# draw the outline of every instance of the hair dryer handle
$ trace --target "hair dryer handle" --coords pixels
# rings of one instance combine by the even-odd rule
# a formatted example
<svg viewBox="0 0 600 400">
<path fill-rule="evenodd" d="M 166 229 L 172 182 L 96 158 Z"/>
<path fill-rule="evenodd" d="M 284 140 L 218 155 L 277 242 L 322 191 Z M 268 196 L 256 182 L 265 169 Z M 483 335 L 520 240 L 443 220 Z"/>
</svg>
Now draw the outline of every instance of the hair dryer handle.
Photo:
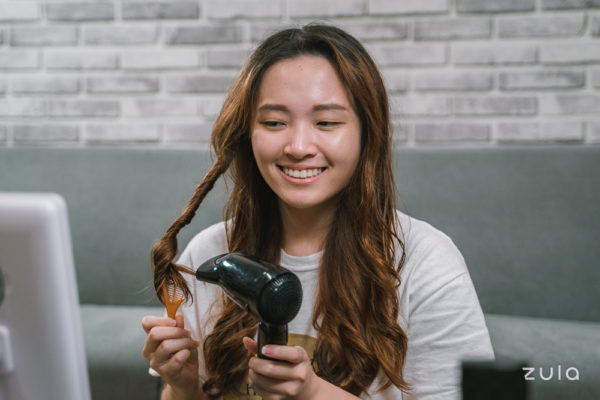
<svg viewBox="0 0 600 400">
<path fill-rule="evenodd" d="M 274 360 L 271 358 L 267 357 L 262 353 L 262 349 L 264 345 L 270 344 L 281 345 L 287 345 L 288 333 L 287 324 L 282 325 L 268 324 L 259 321 L 258 328 L 258 357 L 265 359 Z"/>
</svg>

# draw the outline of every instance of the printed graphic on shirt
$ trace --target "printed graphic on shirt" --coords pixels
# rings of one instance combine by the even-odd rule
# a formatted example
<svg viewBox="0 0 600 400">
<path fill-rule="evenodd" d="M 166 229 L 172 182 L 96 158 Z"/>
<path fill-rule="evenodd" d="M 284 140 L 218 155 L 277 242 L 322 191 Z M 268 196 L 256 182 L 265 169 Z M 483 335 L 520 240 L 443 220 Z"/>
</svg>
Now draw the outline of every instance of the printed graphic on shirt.
<svg viewBox="0 0 600 400">
<path fill-rule="evenodd" d="M 316 339 L 310 336 L 290 333 L 288 336 L 288 346 L 300 346 L 305 349 L 310 359 L 313 369 L 315 369 L 314 360 L 314 351 L 316 344 Z M 236 394 L 232 394 L 225 397 L 225 400 L 262 400 L 262 397 L 256 394 L 252 388 L 248 379 L 240 388 L 241 395 Z"/>
</svg>

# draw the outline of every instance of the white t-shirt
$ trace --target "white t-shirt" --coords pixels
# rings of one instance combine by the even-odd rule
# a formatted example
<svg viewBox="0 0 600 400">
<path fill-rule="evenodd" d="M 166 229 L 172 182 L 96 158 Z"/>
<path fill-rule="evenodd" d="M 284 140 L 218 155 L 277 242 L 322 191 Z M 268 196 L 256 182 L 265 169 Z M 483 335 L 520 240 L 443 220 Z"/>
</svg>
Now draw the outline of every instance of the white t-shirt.
<svg viewBox="0 0 600 400">
<path fill-rule="evenodd" d="M 398 322 L 408 336 L 408 344 L 403 377 L 414 387 L 411 393 L 403 393 L 393 385 L 381 393 L 374 390 L 381 385 L 382 374 L 375 380 L 368 393 L 363 393 L 360 398 L 383 400 L 399 399 L 408 400 L 460 399 L 460 361 L 464 359 L 493 359 L 494 355 L 484 317 L 465 263 L 462 256 L 449 237 L 428 224 L 398 212 L 402 235 L 406 251 L 406 260 L 400 272 L 401 282 L 398 291 L 400 310 Z M 302 345 L 312 357 L 317 334 L 313 327 L 311 318 L 317 287 L 318 267 L 322 252 L 302 257 L 291 256 L 282 250 L 280 264 L 295 273 L 301 281 L 303 290 L 303 303 L 297 316 L 288 325 L 289 345 Z M 184 316 L 185 326 L 192 332 L 192 336 L 202 343 L 205 336 L 212 332 L 218 307 L 210 307 L 222 292 L 218 286 L 197 281 L 191 276 L 187 276 L 188 284 L 193 296 L 193 304 L 182 305 L 180 311 Z M 179 263 L 195 269 L 209 258 L 228 252 L 224 223 L 220 222 L 202 231 L 193 238 L 180 256 Z M 200 346 L 199 355 L 201 380 L 204 364 Z M 245 399 L 254 399 L 251 388 L 247 386 Z M 400 248 L 397 252 L 398 260 L 402 252 Z"/>
</svg>

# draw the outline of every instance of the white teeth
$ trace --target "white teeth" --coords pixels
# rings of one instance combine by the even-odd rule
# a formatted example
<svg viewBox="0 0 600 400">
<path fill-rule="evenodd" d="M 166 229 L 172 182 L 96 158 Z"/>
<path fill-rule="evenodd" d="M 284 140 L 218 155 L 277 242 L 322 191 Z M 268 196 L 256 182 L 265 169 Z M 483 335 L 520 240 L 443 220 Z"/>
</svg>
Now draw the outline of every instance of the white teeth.
<svg viewBox="0 0 600 400">
<path fill-rule="evenodd" d="M 296 170 L 287 168 L 283 168 L 284 173 L 289 176 L 291 177 L 298 178 L 310 178 L 314 176 L 316 176 L 323 172 L 323 168 L 312 169 L 300 170 Z"/>
</svg>

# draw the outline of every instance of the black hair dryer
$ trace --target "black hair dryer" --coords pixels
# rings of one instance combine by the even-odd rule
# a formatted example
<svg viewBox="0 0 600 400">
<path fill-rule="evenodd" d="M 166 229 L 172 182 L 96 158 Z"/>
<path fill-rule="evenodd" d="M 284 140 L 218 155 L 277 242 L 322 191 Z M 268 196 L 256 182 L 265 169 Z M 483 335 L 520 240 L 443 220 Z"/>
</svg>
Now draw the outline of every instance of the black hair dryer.
<svg viewBox="0 0 600 400">
<path fill-rule="evenodd" d="M 197 268 L 195 276 L 198 280 L 219 285 L 231 299 L 241 307 L 259 319 L 258 334 L 258 356 L 262 358 L 269 358 L 262 354 L 261 348 L 267 344 L 286 345 L 288 333 L 287 325 L 297 314 L 300 308 L 302 300 L 302 287 L 299 279 L 294 273 L 282 267 L 242 252 L 235 252 L 220 255 L 210 259 Z"/>
</svg>

